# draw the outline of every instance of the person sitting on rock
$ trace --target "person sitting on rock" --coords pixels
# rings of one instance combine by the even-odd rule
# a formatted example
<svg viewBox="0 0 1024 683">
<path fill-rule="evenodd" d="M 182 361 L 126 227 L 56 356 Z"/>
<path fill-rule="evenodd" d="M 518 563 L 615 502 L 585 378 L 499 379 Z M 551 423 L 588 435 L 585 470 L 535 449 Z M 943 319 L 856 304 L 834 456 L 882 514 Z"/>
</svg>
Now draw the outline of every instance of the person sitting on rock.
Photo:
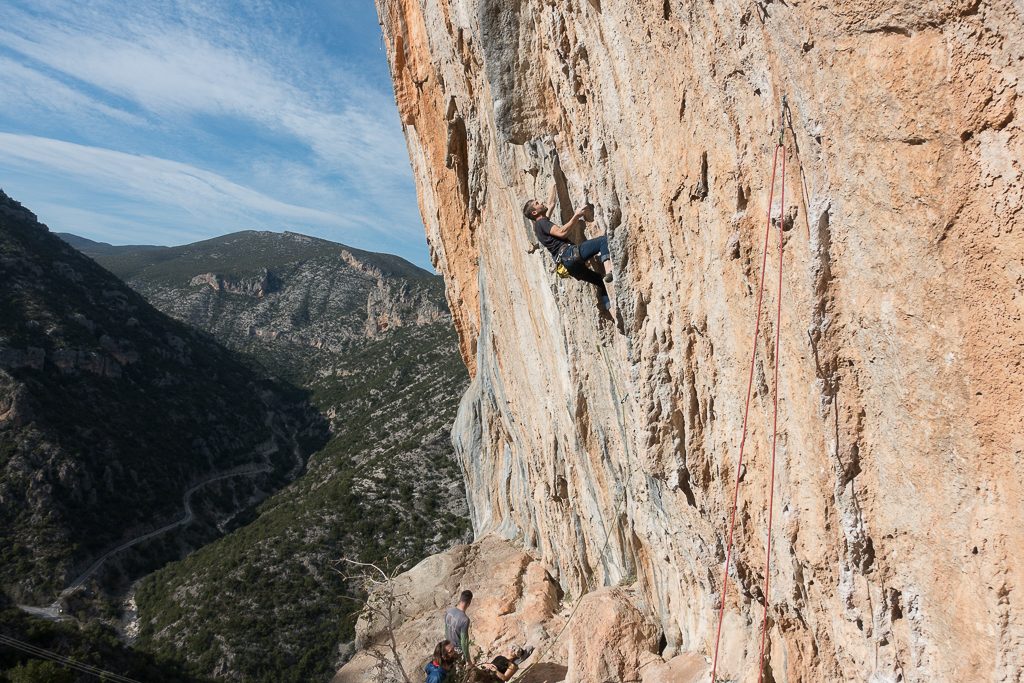
<svg viewBox="0 0 1024 683">
<path fill-rule="evenodd" d="M 472 664 L 469 642 L 469 632 L 470 618 L 465 614 L 473 599 L 473 592 L 464 589 L 460 595 L 457 606 L 446 611 L 444 616 L 445 636 L 454 646 L 455 651 L 466 661 Z"/>
<path fill-rule="evenodd" d="M 519 666 L 533 651 L 534 647 L 522 648 L 512 646 L 506 655 L 499 655 L 493 658 L 490 662 L 482 664 L 471 672 L 468 680 L 480 683 L 492 683 L 496 681 L 506 682 L 511 680 L 514 675 L 519 671 Z"/>
<path fill-rule="evenodd" d="M 550 206 L 535 199 L 530 199 L 524 204 L 523 215 L 532 221 L 536 237 L 541 244 L 548 249 L 557 264 L 563 265 L 572 277 L 578 280 L 589 282 L 597 288 L 603 305 L 607 309 L 610 304 L 604 282 L 611 282 L 613 278 L 607 236 L 602 236 L 584 241 L 577 245 L 570 242 L 569 233 L 580 220 L 593 220 L 593 206 L 588 204 L 577 210 L 565 225 L 556 225 L 549 217 Z M 585 262 L 599 253 L 604 264 L 606 274 L 603 280 L 598 273 L 586 267 Z"/>
<path fill-rule="evenodd" d="M 449 640 L 444 640 L 436 645 L 432 658 L 426 665 L 424 670 L 426 674 L 426 683 L 443 683 L 446 679 L 449 672 L 455 664 L 458 656 L 455 651 L 454 644 Z"/>
</svg>

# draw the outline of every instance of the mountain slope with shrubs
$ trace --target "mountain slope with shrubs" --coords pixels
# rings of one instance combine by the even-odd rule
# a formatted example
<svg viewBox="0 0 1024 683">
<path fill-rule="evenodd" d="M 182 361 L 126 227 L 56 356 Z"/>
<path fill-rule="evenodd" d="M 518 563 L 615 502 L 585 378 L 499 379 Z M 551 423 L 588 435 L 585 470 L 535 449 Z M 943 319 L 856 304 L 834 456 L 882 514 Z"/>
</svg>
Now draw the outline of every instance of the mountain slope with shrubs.
<svg viewBox="0 0 1024 683">
<path fill-rule="evenodd" d="M 53 235 L 24 206 L 0 193 L 0 362 L 0 587 L 19 602 L 49 603 L 70 580 L 110 548 L 182 517 L 185 490 L 219 474 L 248 466 L 253 472 L 208 484 L 192 502 L 196 521 L 178 534 L 131 549 L 107 563 L 130 579 L 224 533 L 216 525 L 291 481 L 303 469 L 306 457 L 326 441 L 326 422 L 308 402 L 308 393 L 255 371 L 214 340 L 158 311 L 121 281 Z"/>
<path fill-rule="evenodd" d="M 253 366 L 271 371 L 309 391 L 315 404 L 331 422 L 331 439 L 310 461 L 302 477 L 265 502 L 236 531 L 146 578 L 136 592 L 140 621 L 139 646 L 161 656 L 184 655 L 196 672 L 230 680 L 275 681 L 326 680 L 336 669 L 352 636 L 359 587 L 346 581 L 336 562 L 343 557 L 386 564 L 416 560 L 469 538 L 468 510 L 460 472 L 453 459 L 449 434 L 457 403 L 469 380 L 459 355 L 439 278 L 394 256 L 361 252 L 350 247 L 292 233 L 244 232 L 181 247 L 111 247 L 65 234 L 66 239 L 123 278 L 165 312 L 202 329 L 244 355 Z"/>
</svg>

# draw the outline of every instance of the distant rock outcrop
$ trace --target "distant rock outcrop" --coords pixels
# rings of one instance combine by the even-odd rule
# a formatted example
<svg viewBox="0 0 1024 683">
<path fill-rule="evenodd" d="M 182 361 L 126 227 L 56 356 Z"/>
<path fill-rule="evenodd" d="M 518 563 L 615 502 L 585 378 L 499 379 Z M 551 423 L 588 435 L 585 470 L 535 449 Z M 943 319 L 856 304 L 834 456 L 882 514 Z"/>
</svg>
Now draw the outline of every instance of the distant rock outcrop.
<svg viewBox="0 0 1024 683">
<path fill-rule="evenodd" d="M 217 292 L 225 292 L 262 298 L 279 289 L 280 283 L 275 275 L 265 268 L 252 277 L 239 279 L 214 273 L 205 273 L 197 275 L 189 280 L 189 285 L 193 287 L 205 285 Z"/>
<path fill-rule="evenodd" d="M 325 240 L 290 232 L 245 231 L 179 247 L 111 246 L 67 234 L 69 242 L 126 281 L 161 310 L 213 334 L 228 345 L 263 359 L 269 368 L 281 366 L 292 371 L 322 371 L 330 365 L 324 352 L 345 354 L 356 343 L 402 327 L 432 324 L 447 319 L 441 279 L 396 256 L 365 252 Z"/>
<path fill-rule="evenodd" d="M 1024 19 L 1020 3 L 992 0 L 930 3 L 840 2 L 642 2 L 509 0 L 376 0 L 434 262 L 443 275 L 464 358 L 473 376 L 456 428 L 476 534 L 498 533 L 531 549 L 567 592 L 635 582 L 636 605 L 661 631 L 664 655 L 714 653 L 720 604 L 726 605 L 718 674 L 731 680 L 757 681 L 761 617 L 768 608 L 766 681 L 1019 680 L 1024 670 L 1024 564 L 1014 558 L 1024 543 L 1024 487 L 1018 474 L 1024 457 L 1024 141 Z M 557 184 L 562 220 L 588 196 L 598 207 L 589 235 L 609 231 L 615 265 L 616 324 L 600 318 L 588 285 L 556 278 L 520 214 L 524 199 L 544 196 Z M 729 592 L 723 596 L 722 581 L 752 343 L 757 354 Z M 768 267 L 761 259 L 773 147 L 784 131 L 787 150 L 785 220 L 772 228 Z M 780 426 L 769 594 L 764 591 L 773 403 L 778 398 Z M 759 278 L 778 281 L 778 239 L 786 240 L 783 301 L 769 290 L 760 335 L 753 332 Z M 780 123 L 781 96 L 791 105 Z"/>
</svg>

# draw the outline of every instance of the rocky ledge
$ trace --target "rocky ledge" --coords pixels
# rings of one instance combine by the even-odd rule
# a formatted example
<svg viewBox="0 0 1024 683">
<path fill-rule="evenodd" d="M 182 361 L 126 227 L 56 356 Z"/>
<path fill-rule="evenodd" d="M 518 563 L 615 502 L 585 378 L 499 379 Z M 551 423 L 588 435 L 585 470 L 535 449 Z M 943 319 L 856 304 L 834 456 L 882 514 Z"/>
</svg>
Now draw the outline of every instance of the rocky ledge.
<svg viewBox="0 0 1024 683">
<path fill-rule="evenodd" d="M 567 596 L 539 559 L 510 542 L 493 535 L 430 557 L 396 578 L 392 585 L 397 601 L 396 617 L 392 620 L 401 666 L 416 681 L 436 643 L 444 638 L 442 614 L 455 603 L 461 590 L 473 590 L 475 599 L 470 607 L 472 649 L 481 662 L 507 651 L 510 645 L 533 645 L 536 653 L 524 664 L 519 680 L 525 683 L 581 683 L 632 680 L 641 683 L 687 683 L 707 679 L 707 664 L 703 654 L 687 652 L 663 658 L 664 642 L 657 627 L 635 604 L 644 598 L 628 586 L 598 589 L 582 596 Z M 331 683 L 364 683 L 369 680 L 400 681 L 400 675 L 381 667 L 373 651 L 384 653 L 389 634 L 385 620 L 364 613 L 357 625 L 356 654 L 334 677 Z"/>
</svg>

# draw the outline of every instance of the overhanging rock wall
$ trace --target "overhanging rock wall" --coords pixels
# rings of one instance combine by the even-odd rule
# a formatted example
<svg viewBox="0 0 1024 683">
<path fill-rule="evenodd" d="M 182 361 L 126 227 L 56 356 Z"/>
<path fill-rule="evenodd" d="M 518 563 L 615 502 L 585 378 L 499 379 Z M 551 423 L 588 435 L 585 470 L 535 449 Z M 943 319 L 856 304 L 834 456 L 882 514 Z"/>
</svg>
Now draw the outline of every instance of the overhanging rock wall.
<svg viewBox="0 0 1024 683">
<path fill-rule="evenodd" d="M 666 653 L 713 650 L 747 378 L 771 163 L 782 94 L 790 98 L 793 131 L 788 133 L 786 256 L 778 391 L 780 429 L 770 596 L 769 662 L 773 680 L 1021 680 L 1024 661 L 1022 462 L 1024 458 L 1024 242 L 1021 111 L 1024 5 L 1011 0 L 892 3 L 879 0 L 759 2 L 657 0 L 377 0 L 432 255 L 444 276 L 465 359 L 475 377 L 455 426 L 477 535 L 495 531 L 536 550 L 569 593 L 634 581 L 649 599 L 641 606 L 664 631 Z M 765 553 L 773 387 L 775 293 L 768 291 L 761 331 L 719 672 L 755 681 Z M 545 195 L 557 179 L 564 208 L 589 196 L 599 208 L 596 227 L 612 235 L 619 325 L 600 317 L 589 285 L 556 279 L 520 214 L 524 199 Z M 779 275 L 774 255 L 765 273 L 770 283 Z"/>
</svg>

